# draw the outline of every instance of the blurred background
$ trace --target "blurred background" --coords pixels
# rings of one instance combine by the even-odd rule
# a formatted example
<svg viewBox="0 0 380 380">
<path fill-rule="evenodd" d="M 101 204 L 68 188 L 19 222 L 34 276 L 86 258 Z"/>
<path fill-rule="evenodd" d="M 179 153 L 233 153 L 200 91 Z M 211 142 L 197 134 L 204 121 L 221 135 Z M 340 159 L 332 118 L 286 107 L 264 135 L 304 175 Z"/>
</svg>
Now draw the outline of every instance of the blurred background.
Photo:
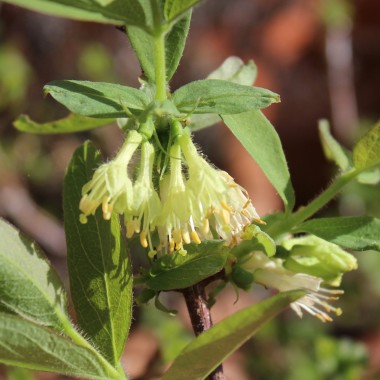
<svg viewBox="0 0 380 380">
<path fill-rule="evenodd" d="M 195 10 L 187 46 L 180 67 L 171 84 L 172 90 L 192 80 L 203 78 L 232 54 L 256 62 L 259 72 L 257 84 L 281 94 L 282 102 L 265 111 L 281 137 L 295 188 L 298 207 L 310 200 L 330 181 L 336 170 L 324 157 L 318 138 L 318 119 L 325 118 L 331 120 L 333 134 L 349 149 L 355 140 L 380 118 L 380 2 L 375 0 L 208 0 Z M 76 135 L 38 136 L 17 132 L 11 122 L 22 112 L 41 122 L 64 116 L 67 112 L 50 98 L 43 99 L 42 88 L 47 82 L 58 79 L 75 79 L 114 82 L 138 86 L 139 66 L 125 35 L 111 26 L 70 21 L 29 11 L 0 2 L 0 216 L 7 219 L 40 244 L 67 285 L 66 251 L 62 220 L 62 185 L 66 167 L 74 150 L 86 139 L 93 139 L 106 157 L 114 154 L 121 142 L 121 133 L 115 125 Z M 262 379 L 317 380 L 328 379 L 335 380 L 380 379 L 380 255 L 374 252 L 357 253 L 360 269 L 345 276 L 343 287 L 346 293 L 338 303 L 345 313 L 327 326 L 307 315 L 301 321 L 290 312 L 283 314 L 263 329 L 224 365 L 229 380 Z M 155 379 L 192 337 L 183 302 L 177 295 L 167 294 L 163 300 L 168 307 L 178 309 L 183 323 L 149 306 L 136 309 L 131 335 L 126 347 L 124 364 L 133 379 Z M 261 215 L 281 209 L 281 202 L 254 162 L 222 124 L 197 133 L 198 142 L 216 165 L 230 172 L 248 191 Z M 380 217 L 380 186 L 351 184 L 323 213 L 327 215 L 368 215 Z M 228 289 L 222 294 L 213 310 L 214 321 L 218 321 L 239 308 L 252 304 L 263 296 L 263 289 L 258 287 L 247 293 L 242 292 L 236 304 L 234 290 Z M 0 367 L 0 379 L 57 379 L 66 377 Z"/>
</svg>

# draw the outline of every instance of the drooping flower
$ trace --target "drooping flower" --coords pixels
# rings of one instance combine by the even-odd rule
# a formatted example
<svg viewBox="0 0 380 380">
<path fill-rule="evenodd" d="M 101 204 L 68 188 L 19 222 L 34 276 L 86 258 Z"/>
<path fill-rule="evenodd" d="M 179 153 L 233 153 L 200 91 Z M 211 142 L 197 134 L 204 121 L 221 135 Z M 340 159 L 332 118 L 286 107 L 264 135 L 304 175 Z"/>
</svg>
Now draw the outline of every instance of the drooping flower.
<svg viewBox="0 0 380 380">
<path fill-rule="evenodd" d="M 121 149 L 113 160 L 102 165 L 96 169 L 92 179 L 83 186 L 82 191 L 82 197 L 79 206 L 81 212 L 80 219 L 81 223 L 86 223 L 88 215 L 94 215 L 98 207 L 101 205 L 104 219 L 109 220 L 113 212 L 121 214 L 132 209 L 133 201 L 133 189 L 132 182 L 128 174 L 128 165 L 134 153 L 142 141 L 142 136 L 136 131 L 130 131 Z"/>
<path fill-rule="evenodd" d="M 194 222 L 200 233 L 200 236 L 205 239 L 210 238 L 210 226 L 216 231 L 219 236 L 230 244 L 235 244 L 238 240 L 239 236 L 246 226 L 250 225 L 254 221 L 261 222 L 260 218 L 248 197 L 247 193 L 243 188 L 236 184 L 232 178 L 226 172 L 215 169 L 199 154 L 188 133 L 185 130 L 178 140 L 183 152 L 188 168 L 188 179 L 186 183 L 186 188 L 193 205 L 192 209 Z"/>
<path fill-rule="evenodd" d="M 192 208 L 191 201 L 186 190 L 184 176 L 182 170 L 182 166 L 181 147 L 177 144 L 173 144 L 170 149 L 169 153 L 170 157 L 170 174 L 166 174 L 160 182 L 160 193 L 162 204 L 162 209 L 160 214 L 155 223 L 158 229 L 161 245 L 166 251 L 181 250 L 184 243 L 188 244 L 192 241 L 198 244 L 201 242 L 199 237 L 196 231 L 192 214 Z"/>
<path fill-rule="evenodd" d="M 124 220 L 127 232 L 127 237 L 130 238 L 136 233 L 140 233 L 140 243 L 145 248 L 149 246 L 152 252 L 153 248 L 150 231 L 155 227 L 150 223 L 159 215 L 161 208 L 161 204 L 160 199 L 153 185 L 152 176 L 155 154 L 153 145 L 147 141 L 142 143 L 141 150 L 140 166 L 139 169 L 138 176 L 133 186 L 133 204 L 130 212 L 124 212 Z"/>
<path fill-rule="evenodd" d="M 272 288 L 281 292 L 302 289 L 307 293 L 289 306 L 296 312 L 299 317 L 303 317 L 303 310 L 318 318 L 323 322 L 330 322 L 333 320 L 328 313 L 334 313 L 339 316 L 342 312 L 341 309 L 332 306 L 327 302 L 338 300 L 337 296 L 343 294 L 342 290 L 327 289 L 321 286 L 323 279 L 321 278 L 302 273 L 294 273 L 284 268 L 280 259 L 270 259 L 264 254 L 260 252 L 255 252 L 252 256 L 248 263 L 243 266 L 253 272 L 255 282 L 268 288 Z"/>
</svg>

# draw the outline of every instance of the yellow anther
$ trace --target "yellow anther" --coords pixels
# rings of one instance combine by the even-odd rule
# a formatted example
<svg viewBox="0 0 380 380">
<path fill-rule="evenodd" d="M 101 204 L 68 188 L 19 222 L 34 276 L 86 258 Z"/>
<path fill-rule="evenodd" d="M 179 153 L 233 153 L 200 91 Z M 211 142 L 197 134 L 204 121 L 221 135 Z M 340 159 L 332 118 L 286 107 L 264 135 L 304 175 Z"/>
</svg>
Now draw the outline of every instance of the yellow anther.
<svg viewBox="0 0 380 380">
<path fill-rule="evenodd" d="M 222 206 L 226 211 L 231 212 L 232 210 L 225 201 L 226 200 L 222 200 L 221 203 Z"/>
<path fill-rule="evenodd" d="M 79 221 L 80 219 L 80 223 L 85 224 L 86 224 L 88 220 L 86 215 L 84 214 L 80 214 Z"/>
<path fill-rule="evenodd" d="M 247 208 L 251 203 L 251 200 L 249 199 L 248 198 L 245 204 L 244 203 L 243 209 Z"/>
<path fill-rule="evenodd" d="M 201 241 L 196 231 L 192 231 L 191 233 L 191 237 L 194 243 L 199 244 L 201 244 Z"/>
<path fill-rule="evenodd" d="M 210 230 L 209 225 L 209 221 L 206 217 L 203 221 L 203 223 L 202 230 L 204 234 L 208 234 Z"/>
<path fill-rule="evenodd" d="M 171 240 L 170 238 L 169 245 L 169 252 L 173 252 L 174 251 L 175 243 L 173 237 Z"/>
<path fill-rule="evenodd" d="M 140 221 L 138 219 L 134 219 L 134 229 L 135 233 L 140 233 Z"/>
<path fill-rule="evenodd" d="M 185 244 L 189 244 L 191 243 L 191 239 L 188 231 L 187 230 L 183 230 L 185 231 L 182 231 L 182 237 Z"/>
<path fill-rule="evenodd" d="M 179 229 L 175 229 L 177 230 L 173 230 L 173 236 L 174 242 L 177 244 L 175 245 L 180 244 L 182 243 L 182 237 L 181 230 Z"/>
<path fill-rule="evenodd" d="M 108 198 L 109 197 L 105 196 L 102 201 L 102 209 L 103 215 L 107 214 L 109 213 L 109 209 Z"/>
<path fill-rule="evenodd" d="M 228 225 L 230 224 L 230 213 L 224 209 L 220 211 L 222 211 L 222 218 L 225 224 Z"/>
<path fill-rule="evenodd" d="M 140 243 L 144 248 L 148 247 L 148 242 L 146 238 L 146 232 L 144 231 L 143 230 L 140 234 Z"/>
<path fill-rule="evenodd" d="M 131 238 L 134 235 L 135 231 L 135 224 L 133 220 L 131 220 L 127 222 L 126 226 L 127 232 L 126 234 L 127 238 Z"/>
</svg>

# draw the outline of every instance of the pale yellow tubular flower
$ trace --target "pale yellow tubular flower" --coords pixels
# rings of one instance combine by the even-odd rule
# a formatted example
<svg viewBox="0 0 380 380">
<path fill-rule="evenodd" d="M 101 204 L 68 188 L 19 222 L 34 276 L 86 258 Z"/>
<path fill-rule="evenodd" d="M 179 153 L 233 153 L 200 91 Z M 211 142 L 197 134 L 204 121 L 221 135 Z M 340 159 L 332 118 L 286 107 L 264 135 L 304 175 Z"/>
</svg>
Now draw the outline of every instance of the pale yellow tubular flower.
<svg viewBox="0 0 380 380">
<path fill-rule="evenodd" d="M 344 293 L 342 290 L 329 289 L 321 287 L 323 279 L 303 273 L 294 273 L 283 268 L 281 260 L 277 259 L 270 259 L 263 253 L 257 251 L 243 268 L 253 270 L 254 277 L 254 281 L 268 288 L 272 288 L 282 292 L 301 289 L 307 293 L 302 297 L 290 305 L 292 309 L 296 312 L 299 317 L 303 317 L 303 311 L 307 312 L 324 322 L 331 322 L 332 318 L 329 314 L 333 313 L 337 315 L 341 315 L 341 309 L 333 307 L 327 302 L 338 300 L 338 296 Z"/>
<path fill-rule="evenodd" d="M 196 231 L 191 212 L 191 201 L 187 195 L 182 169 L 181 147 L 177 144 L 173 144 L 170 149 L 170 174 L 166 174 L 160 182 L 160 193 L 162 204 L 162 209 L 159 217 L 156 219 L 155 224 L 157 227 L 160 239 L 160 246 L 167 252 L 171 252 L 175 250 L 182 250 L 183 244 L 187 244 L 192 241 L 199 245 L 201 241 Z"/>
<path fill-rule="evenodd" d="M 236 244 L 240 239 L 240 235 L 244 228 L 254 222 L 262 222 L 246 192 L 241 186 L 237 185 L 227 173 L 214 168 L 198 153 L 197 149 L 193 143 L 189 134 L 185 132 L 178 138 L 188 167 L 188 174 L 189 178 L 186 183 L 186 187 L 189 195 L 193 202 L 193 216 L 197 229 L 202 237 L 206 239 L 210 237 L 209 228 L 211 226 L 216 231 L 221 238 L 231 245 Z"/>
<path fill-rule="evenodd" d="M 109 220 L 113 212 L 120 214 L 124 213 L 126 210 L 130 210 L 133 202 L 133 191 L 132 182 L 128 174 L 128 165 L 134 153 L 142 141 L 142 136 L 136 131 L 130 131 L 123 145 L 115 158 L 111 161 L 101 165 L 95 172 L 92 179 L 83 186 L 82 191 L 82 197 L 79 206 L 81 212 L 80 219 L 81 223 L 86 223 L 88 215 L 94 215 L 98 207 L 101 205 L 104 219 Z"/>
<path fill-rule="evenodd" d="M 161 203 L 158 195 L 153 185 L 152 176 L 155 154 L 154 148 L 152 144 L 148 142 L 143 142 L 141 148 L 141 160 L 138 177 L 133 187 L 134 200 L 133 207 L 130 213 L 125 213 L 124 217 L 128 238 L 132 237 L 135 233 L 140 233 L 140 242 L 143 247 L 149 247 L 151 251 L 155 250 L 153 248 L 150 232 L 155 229 L 153 222 L 159 214 L 161 209 Z"/>
</svg>

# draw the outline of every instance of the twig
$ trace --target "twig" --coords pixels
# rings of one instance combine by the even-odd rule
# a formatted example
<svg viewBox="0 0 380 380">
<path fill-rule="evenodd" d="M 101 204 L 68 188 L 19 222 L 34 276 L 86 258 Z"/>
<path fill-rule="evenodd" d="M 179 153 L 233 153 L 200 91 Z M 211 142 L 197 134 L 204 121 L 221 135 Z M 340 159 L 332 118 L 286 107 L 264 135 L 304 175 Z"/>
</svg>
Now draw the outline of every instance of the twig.
<svg viewBox="0 0 380 380">
<path fill-rule="evenodd" d="M 191 287 L 182 290 L 183 296 L 184 296 L 194 332 L 196 336 L 200 335 L 201 333 L 210 329 L 213 325 L 210 310 L 208 306 L 205 288 L 208 283 L 210 283 L 210 279 L 206 279 Z M 224 380 L 226 379 L 223 372 L 223 367 L 224 366 L 220 365 L 208 376 L 208 380 Z"/>
</svg>

